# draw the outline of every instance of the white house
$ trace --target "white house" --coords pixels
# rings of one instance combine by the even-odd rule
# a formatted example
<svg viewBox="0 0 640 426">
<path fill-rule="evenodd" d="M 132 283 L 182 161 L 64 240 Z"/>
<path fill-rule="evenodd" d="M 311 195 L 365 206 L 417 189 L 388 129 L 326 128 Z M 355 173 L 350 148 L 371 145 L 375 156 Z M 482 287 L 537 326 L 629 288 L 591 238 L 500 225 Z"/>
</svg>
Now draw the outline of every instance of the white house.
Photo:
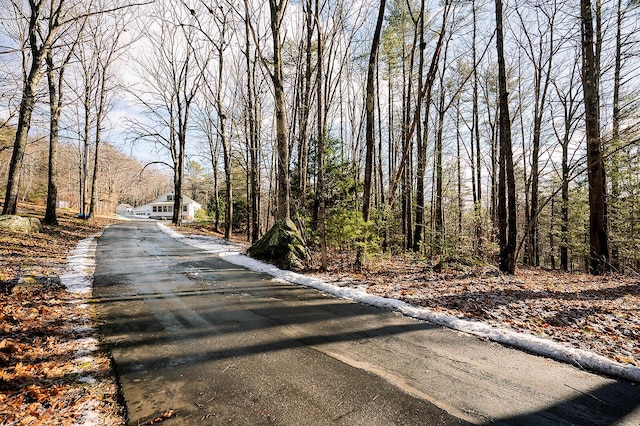
<svg viewBox="0 0 640 426">
<path fill-rule="evenodd" d="M 152 202 L 135 208 L 133 210 L 133 214 L 138 217 L 146 217 L 154 219 L 169 219 L 173 217 L 174 196 L 174 192 L 170 192 L 163 195 Z M 201 204 L 200 204 L 188 197 L 183 195 L 182 200 L 182 216 L 183 220 L 193 220 L 197 210 L 201 209 Z"/>
<path fill-rule="evenodd" d="M 116 207 L 116 214 L 124 216 L 132 215 L 133 213 L 133 208 L 131 205 L 127 204 L 121 204 Z"/>
</svg>

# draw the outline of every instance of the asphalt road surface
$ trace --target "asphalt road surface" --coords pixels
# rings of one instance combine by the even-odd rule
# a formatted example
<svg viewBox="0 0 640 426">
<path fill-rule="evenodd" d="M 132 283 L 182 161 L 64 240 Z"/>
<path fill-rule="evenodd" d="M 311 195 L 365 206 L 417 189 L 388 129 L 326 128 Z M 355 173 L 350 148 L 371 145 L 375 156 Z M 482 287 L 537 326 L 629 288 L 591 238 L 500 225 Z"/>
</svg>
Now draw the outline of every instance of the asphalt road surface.
<svg viewBox="0 0 640 426">
<path fill-rule="evenodd" d="M 349 425 L 520 424 L 640 425 L 640 386 L 583 371 L 570 366 L 387 311 L 331 297 L 320 292 L 273 280 L 270 276 L 241 268 L 164 235 L 152 221 L 134 221 L 109 227 L 97 243 L 94 291 L 102 334 L 113 355 L 130 424 L 142 424 L 166 413 L 174 413 L 163 425 Z"/>
</svg>

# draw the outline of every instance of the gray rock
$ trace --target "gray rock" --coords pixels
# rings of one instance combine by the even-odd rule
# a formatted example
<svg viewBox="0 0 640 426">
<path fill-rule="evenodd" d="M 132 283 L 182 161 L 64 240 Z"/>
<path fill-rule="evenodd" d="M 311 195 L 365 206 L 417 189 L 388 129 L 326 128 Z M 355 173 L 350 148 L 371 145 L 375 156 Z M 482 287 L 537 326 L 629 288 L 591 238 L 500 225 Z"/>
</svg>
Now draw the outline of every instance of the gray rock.
<svg viewBox="0 0 640 426">
<path fill-rule="evenodd" d="M 30 218 L 13 215 L 8 215 L 4 216 L 0 216 L 0 229 L 5 229 L 9 230 L 28 234 L 41 232 L 42 228 L 40 220 L 34 218 Z"/>
</svg>

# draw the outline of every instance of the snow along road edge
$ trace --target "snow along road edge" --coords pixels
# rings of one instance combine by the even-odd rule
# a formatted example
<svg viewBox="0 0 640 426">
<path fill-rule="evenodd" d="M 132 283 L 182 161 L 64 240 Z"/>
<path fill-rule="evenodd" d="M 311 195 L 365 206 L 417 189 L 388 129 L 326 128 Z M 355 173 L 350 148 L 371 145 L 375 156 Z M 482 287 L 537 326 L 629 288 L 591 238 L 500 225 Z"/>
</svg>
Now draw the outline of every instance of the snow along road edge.
<svg viewBox="0 0 640 426">
<path fill-rule="evenodd" d="M 97 244 L 97 239 L 101 234 L 97 235 L 83 239 L 77 245 L 68 255 L 66 267 L 60 278 L 67 291 L 75 296 L 73 303 L 77 305 L 77 309 L 82 311 L 87 323 L 92 322 L 87 311 L 88 306 L 87 301 L 92 297 L 93 277 L 95 269 L 95 255 Z M 76 358 L 85 363 L 92 363 L 95 359 L 92 354 L 99 349 L 100 345 L 97 336 L 97 331 L 91 325 L 86 325 L 80 330 L 90 336 L 75 341 L 82 349 L 76 353 Z M 95 401 L 89 400 L 79 407 L 80 416 L 73 425 L 92 426 L 98 426 L 104 424 L 98 405 Z M 77 382 L 85 384 L 94 384 L 99 380 L 89 374 L 80 376 Z"/>
<path fill-rule="evenodd" d="M 426 308 L 413 306 L 399 300 L 368 294 L 364 288 L 341 287 L 327 283 L 319 279 L 280 269 L 270 264 L 256 260 L 240 253 L 239 246 L 217 238 L 201 236 L 185 236 L 158 221 L 158 228 L 167 235 L 186 244 L 219 256 L 230 263 L 258 272 L 266 273 L 284 281 L 312 288 L 341 298 L 398 312 L 404 315 L 470 334 L 574 365 L 580 368 L 602 373 L 633 381 L 640 382 L 640 368 L 617 362 L 598 354 L 586 350 L 574 348 L 554 341 L 477 321 L 462 319 Z"/>
</svg>

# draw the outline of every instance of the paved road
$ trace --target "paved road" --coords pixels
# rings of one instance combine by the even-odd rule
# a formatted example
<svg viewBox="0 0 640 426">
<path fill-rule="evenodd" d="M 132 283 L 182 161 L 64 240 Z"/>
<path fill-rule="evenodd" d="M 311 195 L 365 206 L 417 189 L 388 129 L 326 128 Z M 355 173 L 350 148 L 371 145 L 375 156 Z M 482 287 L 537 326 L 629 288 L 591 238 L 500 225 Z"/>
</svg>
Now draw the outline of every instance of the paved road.
<svg viewBox="0 0 640 426">
<path fill-rule="evenodd" d="M 171 409 L 178 413 L 163 424 L 306 425 L 421 425 L 477 423 L 516 424 L 640 424 L 640 388 L 635 384 L 594 375 L 566 365 L 372 307 L 339 300 L 316 291 L 278 282 L 263 274 L 248 271 L 161 234 L 154 222 L 135 221 L 110 227 L 100 239 L 97 247 L 94 291 L 104 337 L 113 354 L 131 424 L 138 424 Z"/>
</svg>

